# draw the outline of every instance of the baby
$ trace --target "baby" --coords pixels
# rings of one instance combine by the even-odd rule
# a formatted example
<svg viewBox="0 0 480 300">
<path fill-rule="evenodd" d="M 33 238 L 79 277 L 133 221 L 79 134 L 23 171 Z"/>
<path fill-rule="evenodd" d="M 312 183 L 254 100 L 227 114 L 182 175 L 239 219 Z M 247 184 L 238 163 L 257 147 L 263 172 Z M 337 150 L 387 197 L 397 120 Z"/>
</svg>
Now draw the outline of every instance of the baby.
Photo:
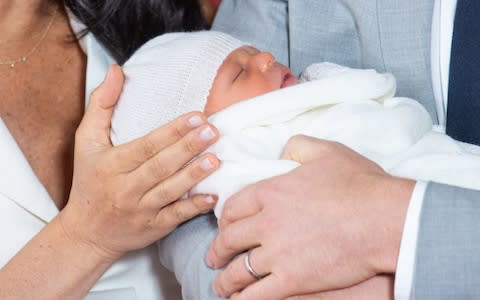
<svg viewBox="0 0 480 300">
<path fill-rule="evenodd" d="M 431 117 L 417 101 L 404 98 L 395 98 L 395 80 L 391 74 L 380 74 L 372 70 L 356 70 L 327 63 L 312 65 L 303 72 L 300 85 L 288 68 L 276 62 L 272 55 L 258 50 L 222 33 L 206 31 L 205 32 L 168 34 L 154 39 L 141 48 L 124 66 L 126 81 L 123 94 L 113 116 L 111 137 L 114 144 L 123 143 L 139 137 L 189 111 L 203 110 L 221 133 L 219 141 L 207 150 L 217 154 L 222 161 L 220 169 L 195 187 L 191 193 L 217 194 L 220 198 L 214 213 L 219 217 L 225 200 L 246 185 L 287 172 L 298 166 L 296 162 L 280 159 L 283 148 L 290 137 L 300 134 L 338 141 L 376 162 L 391 174 L 421 180 L 428 180 L 472 188 L 480 189 L 480 183 L 477 179 L 480 161 L 478 148 L 456 142 L 441 132 L 433 130 Z"/>
</svg>

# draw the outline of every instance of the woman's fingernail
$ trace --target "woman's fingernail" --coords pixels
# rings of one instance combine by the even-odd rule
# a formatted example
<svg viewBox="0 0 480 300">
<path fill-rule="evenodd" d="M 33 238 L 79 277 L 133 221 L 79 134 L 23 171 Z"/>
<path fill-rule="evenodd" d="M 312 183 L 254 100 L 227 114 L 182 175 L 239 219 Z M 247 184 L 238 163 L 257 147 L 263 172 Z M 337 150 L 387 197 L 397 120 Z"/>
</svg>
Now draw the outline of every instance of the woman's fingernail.
<svg viewBox="0 0 480 300">
<path fill-rule="evenodd" d="M 210 160 L 209 158 L 206 158 L 201 161 L 200 166 L 201 167 L 203 171 L 208 171 L 212 170 L 215 166 Z"/>
<path fill-rule="evenodd" d="M 196 115 L 192 117 L 188 120 L 188 122 L 190 127 L 192 128 L 196 128 L 205 123 L 204 122 L 204 121 L 200 116 Z"/>
<path fill-rule="evenodd" d="M 217 202 L 215 197 L 211 196 L 207 196 L 205 199 L 205 202 L 208 204 L 215 204 Z"/>
<path fill-rule="evenodd" d="M 215 138 L 215 134 L 211 127 L 207 127 L 201 131 L 199 135 L 200 140 L 204 142 L 208 142 L 214 139 Z"/>
</svg>

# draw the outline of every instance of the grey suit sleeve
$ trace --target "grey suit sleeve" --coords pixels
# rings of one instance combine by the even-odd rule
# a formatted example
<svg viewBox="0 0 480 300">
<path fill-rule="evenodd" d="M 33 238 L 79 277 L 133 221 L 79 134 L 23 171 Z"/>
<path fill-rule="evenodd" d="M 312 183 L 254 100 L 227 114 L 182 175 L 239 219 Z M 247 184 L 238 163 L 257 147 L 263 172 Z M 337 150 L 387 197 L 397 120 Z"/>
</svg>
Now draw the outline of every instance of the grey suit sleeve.
<svg viewBox="0 0 480 300">
<path fill-rule="evenodd" d="M 414 282 L 413 299 L 480 299 L 480 191 L 469 190 L 445 185 L 430 183 L 425 195 L 421 216 L 417 248 L 416 265 L 414 276 Z"/>
<path fill-rule="evenodd" d="M 288 14 L 287 9 L 288 5 L 286 0 L 223 0 L 218 12 L 214 23 L 212 29 L 228 33 L 241 40 L 249 43 L 263 51 L 271 51 L 279 62 L 285 65 L 289 65 L 289 61 L 288 48 L 289 44 L 288 39 Z"/>
</svg>

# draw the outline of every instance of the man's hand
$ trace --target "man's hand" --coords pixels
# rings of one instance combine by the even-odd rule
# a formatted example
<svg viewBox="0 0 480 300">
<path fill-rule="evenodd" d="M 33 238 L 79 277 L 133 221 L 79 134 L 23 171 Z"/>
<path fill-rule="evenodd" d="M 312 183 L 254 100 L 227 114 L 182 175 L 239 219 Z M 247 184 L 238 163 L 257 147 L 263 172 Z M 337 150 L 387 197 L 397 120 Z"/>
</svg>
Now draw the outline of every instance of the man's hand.
<svg viewBox="0 0 480 300">
<path fill-rule="evenodd" d="M 291 139 L 285 150 L 285 158 L 294 159 L 304 164 L 290 173 L 260 182 L 245 189 L 227 201 L 219 224 L 220 232 L 207 253 L 207 263 L 214 268 L 223 268 L 236 254 L 254 248 L 250 255 L 250 262 L 256 272 L 266 276 L 257 282 L 244 265 L 244 254 L 237 256 L 215 280 L 214 289 L 220 296 L 228 297 L 237 292 L 236 299 L 284 299 L 290 297 L 349 287 L 364 281 L 380 273 L 394 273 L 405 217 L 414 182 L 390 176 L 377 165 L 341 144 L 301 136 Z"/>
<path fill-rule="evenodd" d="M 333 291 L 324 292 L 302 296 L 296 296 L 286 299 L 289 300 L 343 300 L 347 299 L 364 300 L 394 300 L 394 279 L 392 275 L 379 275 L 352 287 Z M 236 299 L 233 296 L 232 299 Z"/>
</svg>

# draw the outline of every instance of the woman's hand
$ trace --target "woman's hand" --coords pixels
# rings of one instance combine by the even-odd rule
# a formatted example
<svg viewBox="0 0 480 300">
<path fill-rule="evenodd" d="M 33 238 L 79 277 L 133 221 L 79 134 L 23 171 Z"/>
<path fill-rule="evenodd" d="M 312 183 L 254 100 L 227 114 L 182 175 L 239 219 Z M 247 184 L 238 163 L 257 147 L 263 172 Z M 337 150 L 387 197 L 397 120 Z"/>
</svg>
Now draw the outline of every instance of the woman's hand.
<svg viewBox="0 0 480 300">
<path fill-rule="evenodd" d="M 292 296 L 309 294 L 350 287 L 382 273 L 394 273 L 404 220 L 414 182 L 393 177 L 385 173 L 379 166 L 341 144 L 301 136 L 293 138 L 285 150 L 285 158 L 294 159 L 304 164 L 289 173 L 254 184 L 232 197 L 226 202 L 219 225 L 220 231 L 207 253 L 207 264 L 213 268 L 227 267 L 215 280 L 214 289 L 220 296 L 227 297 L 239 292 L 235 299 L 284 299 Z M 230 261 L 236 255 L 251 248 L 250 262 L 253 269 L 265 278 L 257 280 L 248 272 L 244 261 L 245 253 Z"/>
<path fill-rule="evenodd" d="M 120 67 L 114 66 L 110 70 L 103 84 L 93 93 L 84 118 L 76 134 L 76 141 L 73 182 L 69 202 L 60 216 L 65 232 L 72 238 L 88 245 L 105 257 L 114 260 L 128 251 L 145 247 L 168 234 L 180 224 L 197 215 L 211 210 L 215 202 L 215 197 L 206 195 L 195 196 L 187 200 L 178 200 L 193 186 L 216 170 L 219 165 L 218 159 L 212 154 L 205 154 L 185 166 L 185 164 L 217 140 L 217 130 L 210 125 L 201 113 L 191 113 L 181 117 L 143 137 L 123 145 L 112 147 L 109 136 L 112 113 L 123 87 L 123 75 Z"/>
</svg>

